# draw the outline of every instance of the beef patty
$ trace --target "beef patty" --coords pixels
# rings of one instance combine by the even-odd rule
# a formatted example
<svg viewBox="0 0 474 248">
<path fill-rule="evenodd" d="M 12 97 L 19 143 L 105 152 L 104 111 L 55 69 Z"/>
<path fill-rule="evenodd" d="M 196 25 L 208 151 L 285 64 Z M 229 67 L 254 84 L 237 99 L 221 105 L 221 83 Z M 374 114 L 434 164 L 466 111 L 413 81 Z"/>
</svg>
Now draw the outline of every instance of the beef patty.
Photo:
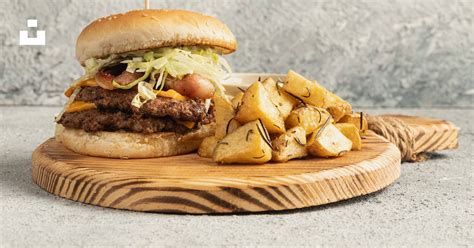
<svg viewBox="0 0 474 248">
<path fill-rule="evenodd" d="M 158 97 L 154 100 L 146 102 L 141 108 L 137 108 L 131 105 L 131 102 L 137 91 L 133 89 L 129 90 L 106 90 L 99 87 L 84 87 L 75 98 L 76 101 L 94 102 L 98 108 L 106 110 L 115 109 L 125 112 L 142 114 L 151 117 L 170 117 L 176 120 L 199 122 L 205 122 L 209 117 L 205 109 L 205 104 L 203 100 L 197 99 L 188 99 L 183 101 L 162 97 Z"/>
<path fill-rule="evenodd" d="M 82 129 L 87 132 L 102 131 L 113 131 L 122 130 L 132 132 L 144 133 L 169 132 L 185 133 L 191 131 L 188 128 L 178 123 L 174 120 L 168 117 L 159 118 L 147 117 L 141 114 L 120 112 L 111 112 L 101 111 L 97 109 L 89 110 L 77 112 L 64 113 L 58 122 L 60 124 L 67 128 Z"/>
</svg>

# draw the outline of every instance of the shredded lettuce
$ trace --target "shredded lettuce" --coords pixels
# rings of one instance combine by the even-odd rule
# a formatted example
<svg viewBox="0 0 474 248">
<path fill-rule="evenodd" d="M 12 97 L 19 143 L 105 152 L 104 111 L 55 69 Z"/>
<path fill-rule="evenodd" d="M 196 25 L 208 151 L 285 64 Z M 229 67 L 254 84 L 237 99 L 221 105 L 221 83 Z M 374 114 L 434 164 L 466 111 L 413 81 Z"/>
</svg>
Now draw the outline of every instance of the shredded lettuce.
<svg viewBox="0 0 474 248">
<path fill-rule="evenodd" d="M 145 72 L 143 76 L 130 83 L 126 85 L 123 85 L 119 84 L 114 80 L 113 79 L 112 84 L 115 88 L 124 89 L 129 89 L 133 87 L 140 82 L 146 79 L 150 74 L 152 70 L 151 68 L 147 68 L 144 72 Z"/>
<path fill-rule="evenodd" d="M 216 89 L 216 93 L 225 97 L 223 86 L 219 82 L 228 78 L 232 72 L 230 67 L 225 59 L 220 56 L 213 50 L 209 48 L 187 47 L 179 48 L 161 48 L 153 51 L 128 53 L 119 55 L 113 55 L 104 59 L 98 59 L 92 58 L 85 61 L 85 75 L 74 82 L 77 82 L 91 78 L 102 68 L 113 64 L 122 63 L 127 64 L 126 70 L 131 73 L 143 71 L 144 75 L 136 80 L 126 85 L 121 85 L 113 81 L 113 86 L 120 89 L 129 89 L 148 78 L 154 89 L 163 89 L 164 84 L 168 76 L 180 79 L 189 74 L 195 73 L 211 81 Z"/>
<path fill-rule="evenodd" d="M 224 95 L 224 89 L 220 83 L 221 80 L 227 79 L 232 72 L 227 62 L 215 52 L 210 49 L 201 49 L 193 47 L 189 48 L 162 48 L 155 51 L 150 51 L 143 54 L 136 54 L 130 59 L 120 61 L 127 64 L 127 71 L 132 73 L 135 72 L 145 72 L 144 78 L 140 78 L 133 82 L 124 86 L 118 84 L 114 84 L 115 88 L 128 89 L 134 86 L 139 82 L 152 75 L 150 82 L 154 84 L 153 88 L 158 89 L 162 89 L 168 75 L 175 78 L 181 79 L 186 75 L 195 73 L 210 80 L 213 84 L 218 94 Z M 155 80 L 156 74 L 159 74 L 159 78 Z"/>
<path fill-rule="evenodd" d="M 120 57 L 116 55 L 112 55 L 107 58 L 103 59 L 99 59 L 91 58 L 86 60 L 84 64 L 85 64 L 84 71 L 85 69 L 85 74 L 78 79 L 73 82 L 72 86 L 74 86 L 78 83 L 85 80 L 93 78 L 98 71 L 103 67 L 117 62 L 119 58 Z"/>
<path fill-rule="evenodd" d="M 148 101 L 156 99 L 156 95 L 153 91 L 152 86 L 148 83 L 142 81 L 138 83 L 138 94 L 136 94 L 132 100 L 131 104 L 136 107 L 139 108 L 145 103 Z"/>
<path fill-rule="evenodd" d="M 146 102 L 157 97 L 153 90 L 162 91 L 166 81 L 169 76 L 175 78 L 181 79 L 186 75 L 195 73 L 207 79 L 213 84 L 217 94 L 226 98 L 224 87 L 220 83 L 221 81 L 229 78 L 232 72 L 230 67 L 226 60 L 220 56 L 216 51 L 209 48 L 189 47 L 181 47 L 179 48 L 162 48 L 155 50 L 144 52 L 133 52 L 117 55 L 115 54 L 103 59 L 98 59 L 92 58 L 85 61 L 85 74 L 74 82 L 73 86 L 81 81 L 93 78 L 100 69 L 109 66 L 120 63 L 127 65 L 126 70 L 131 73 L 140 72 L 145 75 L 126 85 L 122 85 L 114 81 L 111 83 L 115 88 L 122 89 L 130 89 L 138 84 L 138 94 L 132 99 L 132 105 L 139 108 Z M 144 81 L 148 78 L 148 82 Z"/>
</svg>

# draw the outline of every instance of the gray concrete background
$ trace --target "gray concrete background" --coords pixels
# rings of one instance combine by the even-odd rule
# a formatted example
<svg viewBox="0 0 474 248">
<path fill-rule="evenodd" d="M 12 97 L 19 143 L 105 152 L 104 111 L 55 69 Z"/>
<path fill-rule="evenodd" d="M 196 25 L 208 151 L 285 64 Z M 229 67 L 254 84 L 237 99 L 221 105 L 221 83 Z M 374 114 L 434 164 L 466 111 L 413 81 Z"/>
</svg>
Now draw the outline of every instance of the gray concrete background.
<svg viewBox="0 0 474 248">
<path fill-rule="evenodd" d="M 151 8 L 180 8 L 200 11 L 220 18 L 232 29 L 239 41 L 239 51 L 227 58 L 236 72 L 267 72 L 284 73 L 290 68 L 318 80 L 357 106 L 378 107 L 473 107 L 474 87 L 474 30 L 473 25 L 474 1 L 422 0 L 413 1 L 409 0 L 338 0 L 260 1 L 242 0 L 151 0 Z M 143 0 L 73 0 L 0 0 L 0 105 L 57 105 L 66 101 L 61 93 L 72 80 L 81 74 L 80 67 L 73 57 L 76 38 L 84 26 L 98 17 L 143 7 Z M 39 18 L 39 27 L 46 30 L 47 45 L 43 47 L 18 47 L 18 30 L 26 28 L 26 18 Z"/>
<path fill-rule="evenodd" d="M 267 246 L 292 247 L 296 246 L 319 247 L 471 247 L 474 243 L 474 222 L 473 161 L 474 139 L 474 110 L 444 109 L 363 109 L 370 114 L 389 113 L 400 113 L 448 119 L 461 128 L 459 149 L 440 153 L 425 163 L 403 163 L 401 177 L 386 189 L 370 195 L 323 206 L 287 212 L 244 215 L 197 216 L 144 213 L 107 209 L 83 204 L 60 198 L 47 193 L 34 184 L 31 178 L 31 152 L 42 142 L 53 135 L 54 129 L 53 116 L 59 111 L 60 107 L 0 107 L 0 215 L 0 247 L 88 247 L 95 246 L 106 247 L 209 246 L 230 247 Z"/>
</svg>

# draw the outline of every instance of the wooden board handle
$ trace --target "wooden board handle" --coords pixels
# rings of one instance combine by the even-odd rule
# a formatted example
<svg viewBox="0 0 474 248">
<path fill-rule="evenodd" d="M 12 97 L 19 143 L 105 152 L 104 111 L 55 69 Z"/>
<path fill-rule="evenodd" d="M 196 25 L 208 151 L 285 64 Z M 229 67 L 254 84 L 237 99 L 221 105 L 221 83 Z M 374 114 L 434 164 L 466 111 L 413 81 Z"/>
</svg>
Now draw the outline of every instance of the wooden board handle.
<svg viewBox="0 0 474 248">
<path fill-rule="evenodd" d="M 402 161 L 415 162 L 425 161 L 428 157 L 427 152 L 430 152 L 457 148 L 458 144 L 458 140 L 459 128 L 452 123 L 444 120 L 426 118 L 413 116 L 397 115 L 382 115 L 380 116 L 368 116 L 369 129 L 384 137 L 399 148 L 402 157 Z"/>
</svg>

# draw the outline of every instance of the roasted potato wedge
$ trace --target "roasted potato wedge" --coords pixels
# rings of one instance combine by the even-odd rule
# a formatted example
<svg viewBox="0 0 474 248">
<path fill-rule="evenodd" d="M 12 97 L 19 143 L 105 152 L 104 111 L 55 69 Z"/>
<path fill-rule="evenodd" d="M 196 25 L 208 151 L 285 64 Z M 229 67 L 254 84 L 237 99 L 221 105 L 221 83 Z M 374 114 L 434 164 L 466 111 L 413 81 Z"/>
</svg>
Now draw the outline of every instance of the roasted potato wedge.
<svg viewBox="0 0 474 248">
<path fill-rule="evenodd" d="M 279 111 L 271 101 L 268 94 L 265 89 L 261 83 L 257 81 L 250 86 L 245 92 L 240 106 L 238 111 L 235 116 L 235 119 L 241 123 L 245 123 L 253 121 L 260 119 L 263 123 L 269 133 L 274 133 L 279 134 L 285 132 L 285 127 L 283 119 Z"/>
<path fill-rule="evenodd" d="M 269 95 L 270 99 L 280 112 L 283 119 L 286 119 L 292 110 L 293 108 L 299 101 L 278 87 L 277 82 L 275 81 L 271 78 L 266 78 L 262 83 L 266 90 Z"/>
<path fill-rule="evenodd" d="M 273 148 L 272 157 L 272 161 L 281 162 L 285 162 L 291 159 L 304 157 L 308 155 L 306 147 L 306 133 L 303 127 L 295 127 L 290 129 L 289 129 L 283 134 L 279 136 L 272 141 Z"/>
<path fill-rule="evenodd" d="M 205 138 L 204 138 L 202 142 L 199 147 L 198 151 L 198 155 L 202 157 L 212 158 L 214 150 L 219 140 L 216 136 L 210 136 Z"/>
<path fill-rule="evenodd" d="M 235 112 L 233 106 L 228 100 L 216 95 L 213 98 L 214 103 L 215 119 L 216 123 L 215 132 L 214 136 L 210 136 L 205 138 L 202 142 L 198 150 L 198 155 L 202 157 L 212 157 L 215 147 L 218 141 L 224 138 L 228 133 L 232 132 L 240 126 L 242 125 L 234 119 Z"/>
<path fill-rule="evenodd" d="M 228 100 L 221 97 L 216 94 L 213 99 L 214 103 L 215 115 L 216 128 L 215 135 L 219 140 L 225 137 L 229 133 L 241 125 L 234 119 L 235 112 L 234 114 L 234 109 L 232 105 Z"/>
<path fill-rule="evenodd" d="M 309 139 L 307 148 L 309 153 L 314 156 L 321 157 L 335 157 L 342 156 L 346 152 L 351 150 L 352 146 L 352 142 L 341 133 L 333 124 L 327 122 L 317 131 L 312 133 Z"/>
<path fill-rule="evenodd" d="M 326 98 L 324 106 L 331 115 L 336 122 L 342 118 L 344 116 L 352 112 L 352 106 L 334 93 L 329 92 L 326 96 Z"/>
<path fill-rule="evenodd" d="M 286 81 L 283 85 L 283 89 L 287 92 L 297 97 L 304 102 L 311 105 L 318 107 L 323 107 L 324 105 L 326 96 L 328 91 L 320 85 L 315 81 L 311 81 L 291 70 L 290 70 L 287 75 Z"/>
<path fill-rule="evenodd" d="M 351 150 L 361 150 L 362 148 L 362 142 L 361 137 L 359 133 L 359 130 L 354 124 L 350 123 L 337 123 L 333 125 L 335 125 L 338 130 L 352 142 L 352 146 Z"/>
<path fill-rule="evenodd" d="M 355 125 L 358 129 L 360 133 L 360 135 L 366 134 L 368 129 L 368 122 L 366 116 L 363 112 L 359 112 L 357 113 L 352 113 L 344 116 L 337 122 L 342 123 L 351 123 Z"/>
<path fill-rule="evenodd" d="M 339 120 L 344 115 L 351 113 L 352 109 L 351 105 L 336 95 L 332 93 L 322 86 L 315 81 L 311 81 L 291 70 L 288 73 L 286 81 L 283 87 L 285 91 L 295 96 L 305 103 L 318 107 L 325 108 L 330 112 L 332 116 L 335 121 Z"/>
<path fill-rule="evenodd" d="M 244 93 L 245 92 L 239 92 L 238 94 L 233 97 L 231 101 L 232 105 L 236 111 L 237 111 L 242 101 L 242 100 Z"/>
<path fill-rule="evenodd" d="M 291 128 L 299 126 L 303 128 L 307 135 L 311 134 L 325 123 L 325 122 L 330 116 L 329 112 L 322 108 L 313 107 L 313 106 L 308 105 L 305 107 L 298 108 L 293 110 L 285 121 L 286 128 Z"/>
<path fill-rule="evenodd" d="M 246 163 L 259 164 L 264 163 L 270 160 L 272 156 L 272 150 L 269 135 L 261 121 L 258 120 L 247 123 L 226 136 L 225 138 L 218 142 L 213 154 L 213 159 L 215 162 L 226 163 L 241 163 L 248 164 Z"/>
</svg>

